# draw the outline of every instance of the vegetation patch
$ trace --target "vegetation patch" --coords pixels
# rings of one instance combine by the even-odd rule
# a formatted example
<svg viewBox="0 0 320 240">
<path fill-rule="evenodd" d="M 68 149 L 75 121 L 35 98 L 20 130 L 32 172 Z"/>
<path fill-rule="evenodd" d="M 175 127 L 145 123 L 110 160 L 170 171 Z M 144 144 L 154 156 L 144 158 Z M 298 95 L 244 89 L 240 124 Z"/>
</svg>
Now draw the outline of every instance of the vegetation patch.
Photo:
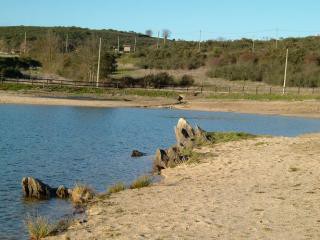
<svg viewBox="0 0 320 240">
<path fill-rule="evenodd" d="M 126 189 L 126 185 L 123 183 L 121 182 L 119 182 L 113 185 L 114 186 L 109 187 L 107 193 L 109 194 L 116 193 L 122 191 L 124 191 Z"/>
<path fill-rule="evenodd" d="M 305 95 L 285 94 L 286 95 L 278 94 L 242 94 L 238 93 L 240 94 L 211 94 L 206 96 L 206 98 L 213 99 L 217 99 L 238 100 L 245 100 L 266 101 L 282 101 L 280 100 L 287 101 L 299 101 L 316 99 L 316 100 L 320 99 L 320 96 L 316 95 Z"/>
<path fill-rule="evenodd" d="M 148 176 L 142 176 L 138 178 L 131 183 L 130 188 L 131 189 L 138 189 L 150 186 L 152 182 L 152 179 Z"/>
<path fill-rule="evenodd" d="M 33 216 L 28 216 L 25 221 L 25 224 L 27 228 L 29 235 L 32 240 L 39 240 L 43 238 L 48 236 L 54 231 L 55 227 L 53 224 L 51 224 L 47 218 L 42 216 L 38 216 L 32 217 Z"/>
<path fill-rule="evenodd" d="M 71 199 L 73 203 L 78 205 L 85 204 L 92 199 L 95 195 L 95 193 L 93 189 L 87 185 L 83 184 L 77 183 L 73 189 L 72 191 L 71 198 Z"/>
<path fill-rule="evenodd" d="M 207 136 L 213 144 L 222 143 L 233 141 L 245 140 L 250 139 L 256 138 L 257 136 L 252 134 L 241 132 L 209 132 L 208 131 Z"/>
</svg>

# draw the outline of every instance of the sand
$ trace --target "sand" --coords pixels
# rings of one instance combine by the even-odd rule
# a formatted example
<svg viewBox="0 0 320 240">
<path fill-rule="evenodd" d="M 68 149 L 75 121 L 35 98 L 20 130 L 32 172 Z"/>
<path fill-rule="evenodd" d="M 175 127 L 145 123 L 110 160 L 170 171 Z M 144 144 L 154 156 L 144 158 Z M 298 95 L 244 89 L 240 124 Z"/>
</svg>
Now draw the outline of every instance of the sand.
<svg viewBox="0 0 320 240">
<path fill-rule="evenodd" d="M 204 111 L 227 112 L 236 112 L 243 113 L 262 114 L 280 115 L 291 116 L 297 116 L 311 118 L 320 118 L 320 101 L 313 100 L 297 101 L 264 101 L 242 100 L 212 100 L 208 101 L 199 99 L 201 100 L 195 100 L 189 101 L 185 104 L 175 106 L 176 108 L 186 110 L 199 110 Z"/>
<path fill-rule="evenodd" d="M 70 227 L 66 233 L 49 239 L 99 239 L 247 239 L 320 239 L 320 189 L 319 185 L 320 175 L 320 133 L 293 138 L 278 137 L 272 138 L 264 138 L 219 144 L 212 147 L 206 147 L 196 150 L 207 154 L 201 160 L 201 164 L 185 165 L 163 171 L 164 178 L 162 182 L 150 187 L 138 190 L 128 190 L 113 195 L 108 199 L 101 200 L 89 207 L 87 222 L 77 223 Z"/>
<path fill-rule="evenodd" d="M 313 100 L 299 101 L 263 101 L 241 100 L 210 100 L 210 101 L 203 99 L 187 99 L 185 103 L 179 105 L 175 99 L 165 98 L 153 98 L 133 96 L 129 96 L 125 99 L 120 97 L 109 96 L 105 99 L 73 99 L 68 96 L 61 95 L 57 97 L 56 95 L 50 96 L 46 96 L 48 93 L 42 97 L 39 93 L 35 94 L 9 93 L 11 92 L 0 91 L 0 104 L 19 104 L 42 105 L 80 106 L 85 107 L 146 107 L 150 108 L 167 107 L 178 109 L 187 110 L 212 111 L 219 112 L 238 112 L 243 113 L 266 114 L 294 116 L 313 118 L 320 118 L 320 101 Z"/>
<path fill-rule="evenodd" d="M 0 104 L 13 104 L 36 105 L 63 106 L 89 107 L 101 107 L 105 108 L 112 107 L 161 107 L 175 104 L 176 100 L 172 99 L 158 98 L 144 98 L 134 97 L 123 99 L 125 98 L 108 97 L 108 99 L 93 99 L 86 98 L 80 99 L 76 99 L 76 97 L 64 96 L 65 95 L 57 96 L 43 96 L 27 94 L 18 94 L 2 92 L 0 90 Z"/>
</svg>

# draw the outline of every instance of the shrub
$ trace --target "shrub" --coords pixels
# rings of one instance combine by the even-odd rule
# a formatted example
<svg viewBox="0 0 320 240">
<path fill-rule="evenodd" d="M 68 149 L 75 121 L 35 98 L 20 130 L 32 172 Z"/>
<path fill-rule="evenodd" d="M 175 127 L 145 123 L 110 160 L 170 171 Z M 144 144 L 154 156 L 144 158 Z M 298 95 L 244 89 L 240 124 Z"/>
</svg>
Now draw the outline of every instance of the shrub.
<svg viewBox="0 0 320 240">
<path fill-rule="evenodd" d="M 192 76 L 188 75 L 183 75 L 178 84 L 183 87 L 192 86 L 194 84 L 194 80 Z"/>
<path fill-rule="evenodd" d="M 116 193 L 122 191 L 126 189 L 126 187 L 124 183 L 120 182 L 117 183 L 110 187 L 109 188 L 107 192 L 108 192 L 108 194 Z"/>
<path fill-rule="evenodd" d="M 34 217 L 28 216 L 25 221 L 25 222 L 29 235 L 32 240 L 37 240 L 41 239 L 50 235 L 50 234 L 54 229 L 53 225 L 49 223 L 48 219 L 47 218 L 42 216 L 38 216 Z"/>
<path fill-rule="evenodd" d="M 86 185 L 77 183 L 73 189 L 72 191 L 71 198 L 72 202 L 76 204 L 85 204 L 95 196 L 95 194 L 94 190 L 90 187 Z"/>
<path fill-rule="evenodd" d="M 21 71 L 17 69 L 12 67 L 7 67 L 9 68 L 5 68 L 1 70 L 1 72 L 3 76 L 3 77 L 12 78 L 22 78 L 23 76 L 24 75 L 20 72 Z"/>
<path fill-rule="evenodd" d="M 152 182 L 151 178 L 148 176 L 142 176 L 133 181 L 131 185 L 130 184 L 130 189 L 139 189 L 145 187 L 150 186 Z"/>
<path fill-rule="evenodd" d="M 150 83 L 150 85 L 156 88 L 162 88 L 167 86 L 174 85 L 174 81 L 173 77 L 168 74 L 169 73 L 164 72 L 163 73 L 159 73 L 154 75 L 151 77 L 149 77 Z"/>
</svg>

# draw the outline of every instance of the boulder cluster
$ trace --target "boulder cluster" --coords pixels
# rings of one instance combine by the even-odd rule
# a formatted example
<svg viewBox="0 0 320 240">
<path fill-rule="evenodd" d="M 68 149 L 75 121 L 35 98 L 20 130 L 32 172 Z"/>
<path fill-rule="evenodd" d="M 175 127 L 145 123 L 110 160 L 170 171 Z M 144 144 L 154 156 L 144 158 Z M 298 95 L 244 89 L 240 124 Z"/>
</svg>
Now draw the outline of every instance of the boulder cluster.
<svg viewBox="0 0 320 240">
<path fill-rule="evenodd" d="M 188 159 L 183 153 L 185 149 L 191 149 L 200 143 L 204 143 L 209 141 L 209 139 L 206 132 L 197 126 L 194 129 L 184 118 L 180 118 L 175 128 L 176 144 L 167 149 L 157 149 L 155 156 L 153 168 L 155 172 L 159 172 L 163 169 L 175 166 L 179 164 L 188 160 Z"/>
<path fill-rule="evenodd" d="M 40 180 L 32 177 L 24 177 L 22 180 L 22 189 L 23 193 L 26 198 L 32 198 L 40 200 L 44 200 L 52 198 L 68 198 L 72 194 L 72 190 L 67 188 L 62 185 L 57 188 L 53 188 L 48 185 L 44 183 Z"/>
</svg>

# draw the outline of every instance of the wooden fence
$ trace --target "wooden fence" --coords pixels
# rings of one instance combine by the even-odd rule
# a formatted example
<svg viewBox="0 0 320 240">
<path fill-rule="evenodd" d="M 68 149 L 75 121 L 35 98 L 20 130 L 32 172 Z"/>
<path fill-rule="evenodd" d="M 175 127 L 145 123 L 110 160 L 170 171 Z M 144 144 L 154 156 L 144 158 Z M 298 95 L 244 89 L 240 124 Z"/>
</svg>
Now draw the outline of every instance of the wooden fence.
<svg viewBox="0 0 320 240">
<path fill-rule="evenodd" d="M 78 81 L 63 79 L 38 78 L 22 79 L 4 78 L 0 76 L 0 84 L 10 83 L 13 84 L 23 84 L 46 87 L 52 86 L 61 87 L 88 88 L 111 89 L 118 89 L 122 88 L 131 89 L 157 90 L 161 90 L 183 92 L 198 92 L 210 94 L 257 94 L 283 94 L 283 88 L 278 86 L 274 86 L 270 87 L 266 86 L 229 86 L 207 85 L 202 87 L 200 86 L 185 87 L 171 86 L 161 86 L 158 88 L 147 86 L 137 86 L 125 87 L 121 86 L 120 82 L 116 82 L 112 83 L 103 81 L 99 82 L 99 86 L 96 85 L 96 82 Z M 311 88 L 293 87 L 289 87 L 285 89 L 287 94 L 304 95 L 311 95 L 315 94 L 320 95 L 320 88 Z"/>
</svg>

